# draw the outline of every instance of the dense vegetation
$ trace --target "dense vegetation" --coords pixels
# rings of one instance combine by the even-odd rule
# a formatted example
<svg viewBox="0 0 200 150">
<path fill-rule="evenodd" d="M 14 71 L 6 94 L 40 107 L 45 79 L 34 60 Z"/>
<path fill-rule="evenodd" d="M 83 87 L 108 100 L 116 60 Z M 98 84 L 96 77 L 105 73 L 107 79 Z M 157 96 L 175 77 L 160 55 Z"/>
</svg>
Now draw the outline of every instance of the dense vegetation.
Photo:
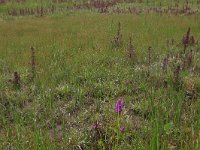
<svg viewBox="0 0 200 150">
<path fill-rule="evenodd" d="M 199 42 L 200 34 L 200 16 L 199 11 L 200 5 L 198 0 L 185 1 L 133 0 L 96 0 L 92 1 L 58 0 L 47 1 L 19 0 L 0 0 L 0 137 L 0 149 L 75 149 L 79 150 L 92 149 L 117 149 L 121 150 L 136 149 L 200 149 L 200 46 Z"/>
</svg>

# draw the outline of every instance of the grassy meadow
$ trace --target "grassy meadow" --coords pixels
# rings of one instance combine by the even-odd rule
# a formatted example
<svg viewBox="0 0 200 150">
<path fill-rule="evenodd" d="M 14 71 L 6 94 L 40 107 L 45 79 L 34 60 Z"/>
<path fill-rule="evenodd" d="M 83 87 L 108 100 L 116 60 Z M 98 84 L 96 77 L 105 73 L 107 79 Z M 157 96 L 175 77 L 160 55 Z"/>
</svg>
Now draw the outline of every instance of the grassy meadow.
<svg viewBox="0 0 200 150">
<path fill-rule="evenodd" d="M 183 1 L 148 1 L 140 1 L 136 2 L 115 0 L 103 5 L 90 3 L 86 1 L 49 1 L 7 1 L 0 0 L 0 150 L 26 150 L 30 149 L 39 150 L 74 150 L 130 150 L 134 149 L 145 150 L 180 150 L 200 150 L 200 25 L 199 2 L 192 0 L 187 3 Z M 119 110 L 119 101 L 123 103 Z M 189 8 L 182 10 L 186 4 Z M 174 8 L 175 3 L 180 5 Z M 165 13 L 165 8 L 170 10 Z"/>
</svg>

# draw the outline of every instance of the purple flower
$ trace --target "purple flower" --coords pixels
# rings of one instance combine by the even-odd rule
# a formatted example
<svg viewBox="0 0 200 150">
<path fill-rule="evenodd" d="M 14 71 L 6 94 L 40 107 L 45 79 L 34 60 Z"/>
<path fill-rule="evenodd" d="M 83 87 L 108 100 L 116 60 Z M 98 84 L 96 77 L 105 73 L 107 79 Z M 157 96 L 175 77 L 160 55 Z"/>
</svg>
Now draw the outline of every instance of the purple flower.
<svg viewBox="0 0 200 150">
<path fill-rule="evenodd" d="M 121 133 L 123 133 L 125 129 L 125 127 L 121 127 L 120 130 Z"/>
<path fill-rule="evenodd" d="M 120 99 L 118 99 L 115 106 L 115 112 L 117 113 L 121 113 L 123 109 L 124 105 L 124 102 Z"/>
<path fill-rule="evenodd" d="M 101 124 L 97 122 L 92 125 L 92 129 L 97 130 L 101 128 Z"/>
</svg>

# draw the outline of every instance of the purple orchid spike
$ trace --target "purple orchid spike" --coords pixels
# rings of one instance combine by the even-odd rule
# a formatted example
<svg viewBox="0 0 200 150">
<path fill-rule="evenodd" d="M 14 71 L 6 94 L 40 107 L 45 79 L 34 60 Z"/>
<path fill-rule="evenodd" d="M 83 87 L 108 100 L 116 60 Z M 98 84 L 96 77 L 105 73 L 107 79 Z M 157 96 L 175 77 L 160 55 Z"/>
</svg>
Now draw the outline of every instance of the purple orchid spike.
<svg viewBox="0 0 200 150">
<path fill-rule="evenodd" d="M 121 127 L 120 130 L 121 134 L 122 133 L 125 131 L 125 127 Z"/>
<path fill-rule="evenodd" d="M 97 130 L 101 128 L 101 124 L 99 122 L 95 122 L 92 126 L 92 129 Z"/>
<path fill-rule="evenodd" d="M 118 99 L 115 106 L 115 112 L 117 113 L 121 113 L 123 109 L 124 105 L 124 102 L 120 99 Z"/>
</svg>

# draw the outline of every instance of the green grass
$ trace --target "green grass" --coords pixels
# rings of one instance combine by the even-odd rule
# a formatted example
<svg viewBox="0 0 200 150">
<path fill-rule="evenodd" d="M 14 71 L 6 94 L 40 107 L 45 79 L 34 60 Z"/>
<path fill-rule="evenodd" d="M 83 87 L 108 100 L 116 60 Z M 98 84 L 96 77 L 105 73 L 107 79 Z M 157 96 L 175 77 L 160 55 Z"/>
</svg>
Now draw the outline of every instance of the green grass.
<svg viewBox="0 0 200 150">
<path fill-rule="evenodd" d="M 163 58 L 169 53 L 175 54 L 183 52 L 183 46 L 180 45 L 183 36 L 191 26 L 191 34 L 199 40 L 199 32 L 200 16 L 196 14 L 191 16 L 173 16 L 154 14 L 155 13 L 138 15 L 124 14 L 101 14 L 85 10 L 53 14 L 49 16 L 37 17 L 32 16 L 22 17 L 5 17 L 0 20 L 0 124 L 0 149 L 12 148 L 17 149 L 98 149 L 149 149 L 199 149 L 200 135 L 200 113 L 199 84 L 200 80 L 199 71 L 199 45 L 189 47 L 187 51 L 192 48 L 194 53 L 192 66 L 198 68 L 193 71 L 186 69 L 180 72 L 180 88 L 174 81 L 174 68 L 177 64 L 172 61 L 167 74 L 163 73 L 160 65 Z M 29 79 L 31 70 L 31 46 L 35 47 L 36 57 L 36 77 L 31 83 Z M 127 48 L 129 36 L 132 36 L 133 42 L 136 52 L 138 61 L 134 62 L 128 58 Z M 116 34 L 118 22 L 121 22 L 122 44 L 120 48 L 113 48 L 111 42 Z M 119 117 L 114 111 L 115 103 L 119 97 L 125 101 L 125 108 Z M 21 76 L 21 88 L 16 88 L 11 81 L 16 70 Z M 152 46 L 152 61 L 151 66 L 147 66 L 148 46 Z M 100 125 L 101 134 L 92 128 L 97 120 Z M 175 44 L 167 48 L 166 40 L 175 39 Z M 119 131 L 121 126 L 125 127 L 124 134 Z M 195 97 L 188 99 L 188 92 Z M 168 87 L 164 87 L 164 80 L 168 82 Z"/>
</svg>

